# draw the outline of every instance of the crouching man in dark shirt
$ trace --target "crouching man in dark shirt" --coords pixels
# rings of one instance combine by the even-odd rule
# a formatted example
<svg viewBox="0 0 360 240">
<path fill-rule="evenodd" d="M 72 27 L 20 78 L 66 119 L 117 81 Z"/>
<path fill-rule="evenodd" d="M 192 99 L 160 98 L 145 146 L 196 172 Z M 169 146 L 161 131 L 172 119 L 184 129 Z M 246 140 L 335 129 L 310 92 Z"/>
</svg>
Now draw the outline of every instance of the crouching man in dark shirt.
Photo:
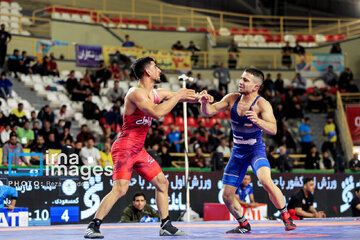
<svg viewBox="0 0 360 240">
<path fill-rule="evenodd" d="M 136 193 L 133 197 L 133 202 L 127 207 L 125 209 L 121 218 L 121 222 L 123 223 L 136 222 L 158 222 L 158 221 L 160 217 L 158 212 L 148 204 L 146 204 L 146 198 L 144 194 L 142 193 Z"/>
<path fill-rule="evenodd" d="M 356 187 L 355 190 L 355 194 L 353 199 L 350 204 L 351 206 L 352 211 L 353 215 L 353 217 L 360 217 L 360 187 Z"/>
<path fill-rule="evenodd" d="M 292 196 L 288 204 L 288 209 L 292 219 L 296 220 L 300 220 L 304 218 L 325 218 L 326 214 L 322 211 L 317 211 L 313 205 L 314 199 L 313 195 L 315 188 L 314 180 L 311 178 L 305 178 L 304 181 L 304 185 L 302 189 L 301 189 Z"/>
</svg>

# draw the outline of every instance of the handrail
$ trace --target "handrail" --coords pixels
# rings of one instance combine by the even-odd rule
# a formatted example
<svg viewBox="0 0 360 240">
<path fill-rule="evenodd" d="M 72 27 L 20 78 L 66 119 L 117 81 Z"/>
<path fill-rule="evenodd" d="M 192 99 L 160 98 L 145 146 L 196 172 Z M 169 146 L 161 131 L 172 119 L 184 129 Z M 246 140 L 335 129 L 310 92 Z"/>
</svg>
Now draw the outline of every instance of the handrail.
<svg viewBox="0 0 360 240">
<path fill-rule="evenodd" d="M 349 127 L 348 125 L 346 116 L 342 99 L 342 95 L 338 90 L 337 95 L 337 119 L 337 124 L 341 126 L 340 127 L 341 130 L 339 136 L 340 134 L 341 141 L 340 141 L 345 153 L 346 159 L 346 161 L 352 157 L 353 151 L 353 143 Z M 344 94 L 344 96 L 348 96 L 351 94 Z M 360 94 L 357 95 L 360 96 Z"/>
</svg>

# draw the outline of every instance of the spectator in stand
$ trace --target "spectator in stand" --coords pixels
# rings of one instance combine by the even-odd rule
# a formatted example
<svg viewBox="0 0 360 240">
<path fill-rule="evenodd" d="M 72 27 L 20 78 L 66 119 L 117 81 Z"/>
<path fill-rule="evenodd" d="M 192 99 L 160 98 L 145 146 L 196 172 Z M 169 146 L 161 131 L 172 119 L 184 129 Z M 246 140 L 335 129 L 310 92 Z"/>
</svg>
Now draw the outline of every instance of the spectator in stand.
<svg viewBox="0 0 360 240">
<path fill-rule="evenodd" d="M 63 134 L 64 132 L 65 121 L 60 119 L 55 125 L 54 130 L 56 139 L 59 140 L 60 140 L 59 136 Z"/>
<path fill-rule="evenodd" d="M 3 112 L 2 112 L 0 108 L 0 130 L 1 128 L 1 127 L 7 125 L 5 124 L 10 124 L 11 126 L 11 122 L 9 117 L 5 116 Z M 1 103 L 2 103 L 0 100 L 0 106 L 1 108 Z"/>
<path fill-rule="evenodd" d="M 316 146 L 312 146 L 309 153 L 307 153 L 307 156 L 305 160 L 305 169 L 320 169 L 320 160 L 321 160 L 318 152 Z"/>
<path fill-rule="evenodd" d="M 30 129 L 30 123 L 27 119 L 24 124 L 24 127 L 20 127 L 16 129 L 16 132 L 17 136 L 24 148 L 28 148 L 33 142 L 35 138 L 34 135 L 34 133 L 32 129 Z"/>
<path fill-rule="evenodd" d="M 296 75 L 293 80 L 292 83 L 296 84 L 295 90 L 294 93 L 296 95 L 303 95 L 305 93 L 306 89 L 306 82 L 307 82 L 306 78 L 303 77 L 299 74 L 301 73 L 296 73 Z"/>
<path fill-rule="evenodd" d="M 293 53 L 300 55 L 304 55 L 305 53 L 305 48 L 299 44 L 299 41 L 296 41 L 296 45 L 293 49 Z"/>
<path fill-rule="evenodd" d="M 166 145 L 162 145 L 164 146 L 161 146 L 161 150 L 159 156 L 160 154 L 162 164 L 160 165 L 163 167 L 172 167 L 172 158 L 169 154 L 168 151 L 168 147 Z"/>
<path fill-rule="evenodd" d="M 90 89 L 94 94 L 99 95 L 100 87 L 100 83 L 98 83 L 96 78 L 93 74 L 92 70 L 90 69 L 86 69 L 84 76 L 82 80 L 84 81 L 86 87 Z"/>
<path fill-rule="evenodd" d="M 101 113 L 99 107 L 93 102 L 92 101 L 92 95 L 88 96 L 86 100 L 83 104 L 83 114 L 84 118 L 88 119 L 89 120 L 99 120 L 101 116 Z"/>
<path fill-rule="evenodd" d="M 220 143 L 220 145 L 216 148 L 216 152 L 219 152 L 223 154 L 223 156 L 230 155 L 231 153 L 230 149 L 227 145 L 227 143 L 225 137 L 222 137 Z"/>
<path fill-rule="evenodd" d="M 0 68 L 3 68 L 3 66 L 5 62 L 5 58 L 7 54 L 7 46 L 11 40 L 11 34 L 6 31 L 5 30 L 5 24 L 1 24 L 0 27 Z"/>
<path fill-rule="evenodd" d="M 47 76 L 51 73 L 49 71 L 50 62 L 50 58 L 48 56 L 44 56 L 41 64 L 36 72 L 37 73 L 38 73 L 43 76 Z"/>
<path fill-rule="evenodd" d="M 71 100 L 76 101 L 85 101 L 86 97 L 90 94 L 91 94 L 91 92 L 88 87 L 85 86 L 85 84 L 84 80 L 80 80 L 78 85 L 73 89 L 72 94 Z"/>
<path fill-rule="evenodd" d="M 96 140 L 94 136 L 89 132 L 86 124 L 84 124 L 81 126 L 81 130 L 80 132 L 77 136 L 76 138 L 77 142 L 81 142 L 84 143 L 87 139 L 91 138 L 95 143 L 95 139 Z"/>
<path fill-rule="evenodd" d="M 326 218 L 326 214 L 322 211 L 317 211 L 313 205 L 314 199 L 313 195 L 315 188 L 315 184 L 313 179 L 308 177 L 304 179 L 304 185 L 302 189 L 301 189 L 292 196 L 288 204 L 289 213 L 290 213 L 292 219 L 295 220 L 300 220 L 304 218 Z"/>
<path fill-rule="evenodd" d="M 11 131 L 12 133 L 11 127 L 9 123 L 5 123 L 7 124 L 4 124 L 4 129 L 2 130 L 0 135 L 1 141 L 2 144 L 0 145 L 4 145 L 10 138 Z"/>
<path fill-rule="evenodd" d="M 119 67 L 117 61 L 113 61 L 112 60 L 111 65 L 109 68 L 111 72 L 111 79 L 118 80 L 124 80 L 124 76 Z"/>
<path fill-rule="evenodd" d="M 353 199 L 350 204 L 351 206 L 352 212 L 352 216 L 355 217 L 360 217 L 360 186 L 357 186 L 354 191 L 354 195 Z"/>
<path fill-rule="evenodd" d="M 279 74 L 278 72 L 277 77 L 274 84 L 274 89 L 275 91 L 279 91 L 280 94 L 283 94 L 284 92 L 284 79 L 283 81 L 282 76 L 280 72 Z"/>
<path fill-rule="evenodd" d="M 41 130 L 42 126 L 42 121 L 39 119 L 37 117 L 36 111 L 31 111 L 30 127 L 31 128 L 33 129 L 34 127 L 34 123 L 37 122 L 38 122 L 38 126 Z"/>
<path fill-rule="evenodd" d="M 78 84 L 78 81 L 76 77 L 75 76 L 75 71 L 73 70 L 71 70 L 68 76 L 68 78 L 66 82 L 65 87 L 70 95 L 73 94 L 73 90 L 75 89 Z"/>
<path fill-rule="evenodd" d="M 55 59 L 54 58 L 50 58 L 50 59 L 47 64 L 47 69 L 48 75 L 57 76 L 59 77 L 59 72 L 57 63 Z"/>
<path fill-rule="evenodd" d="M 294 160 L 288 155 L 287 150 L 285 145 L 284 145 L 279 148 L 279 155 L 277 159 L 276 157 L 276 164 L 279 168 L 280 172 L 292 172 L 292 171 L 294 164 Z"/>
<path fill-rule="evenodd" d="M 100 62 L 100 66 L 94 70 L 96 71 L 95 74 L 96 78 L 99 79 L 100 86 L 103 81 L 104 83 L 104 88 L 107 88 L 107 83 L 110 78 L 111 78 L 111 74 L 112 74 L 110 70 L 106 67 L 105 63 L 102 59 Z"/>
<path fill-rule="evenodd" d="M 329 87 L 333 87 L 337 86 L 338 77 L 336 73 L 333 71 L 333 67 L 334 66 L 330 65 L 328 67 L 328 72 L 327 72 L 321 77 Z"/>
<path fill-rule="evenodd" d="M 26 51 L 22 51 L 21 57 L 22 55 L 22 60 L 20 61 L 20 65 L 22 70 L 21 72 L 25 74 L 33 73 L 32 72 L 31 66 L 31 62 L 35 61 L 36 60 L 32 57 L 30 57 L 28 56 Z"/>
<path fill-rule="evenodd" d="M 355 83 L 355 82 L 354 80 L 350 80 L 349 84 L 346 88 L 346 92 L 351 93 L 358 93 L 359 91 L 359 89 Z"/>
<path fill-rule="evenodd" d="M 11 79 L 6 78 L 6 73 L 4 72 L 1 73 L 0 82 L 0 97 L 6 99 L 9 97 L 12 97 L 12 89 L 13 83 L 9 80 Z"/>
<path fill-rule="evenodd" d="M 65 126 L 68 126 L 70 128 L 71 125 L 70 116 L 67 110 L 67 106 L 66 105 L 62 105 L 60 109 L 56 110 L 54 113 L 55 118 L 55 122 L 59 122 L 59 120 L 64 120 L 65 122 Z"/>
<path fill-rule="evenodd" d="M 129 35 L 125 35 L 125 42 L 123 42 L 122 47 L 132 47 L 136 46 L 134 42 L 130 40 L 130 36 Z"/>
<path fill-rule="evenodd" d="M 82 148 L 80 152 L 80 156 L 83 163 L 83 165 L 88 166 L 94 167 L 95 166 L 101 166 L 101 158 L 100 153 L 98 149 L 94 147 L 94 141 L 92 138 L 88 138 L 90 139 L 87 139 L 85 147 Z"/>
<path fill-rule="evenodd" d="M 124 97 L 124 90 L 119 87 L 119 81 L 114 81 L 114 87 L 109 89 L 106 95 L 110 102 L 115 103 L 119 98 L 122 101 Z"/>
<path fill-rule="evenodd" d="M 43 136 L 39 135 L 36 140 L 36 142 L 31 148 L 31 153 L 43 153 L 43 160 L 42 158 L 43 166 L 47 165 L 46 164 L 46 152 L 49 148 L 45 145 L 45 141 Z M 40 156 L 31 156 L 30 161 L 31 164 L 34 165 L 40 165 Z"/>
<path fill-rule="evenodd" d="M 104 113 L 104 116 L 108 125 L 111 126 L 114 124 L 117 125 L 122 126 L 122 122 L 123 122 L 122 118 L 121 109 L 121 101 L 119 98 L 115 103 L 113 107 L 107 112 Z M 116 125 L 115 128 L 116 130 Z"/>
<path fill-rule="evenodd" d="M 287 148 L 292 150 L 292 152 L 296 153 L 296 144 L 293 137 L 292 136 L 288 129 L 289 128 L 287 122 L 283 123 L 281 128 L 278 131 L 274 138 L 278 146 L 283 146 L 284 144 Z"/>
<path fill-rule="evenodd" d="M 100 151 L 101 161 L 101 166 L 104 167 L 109 166 L 113 166 L 113 163 L 111 153 L 111 143 L 105 143 L 104 146 L 104 151 Z"/>
<path fill-rule="evenodd" d="M 8 68 L 10 72 L 15 72 L 13 73 L 20 72 L 21 72 L 22 69 L 21 68 L 20 62 L 22 59 L 22 57 L 21 57 L 18 49 L 14 49 L 13 54 L 8 57 Z"/>
<path fill-rule="evenodd" d="M 292 64 L 291 55 L 293 51 L 293 49 L 290 45 L 289 42 L 286 42 L 286 45 L 283 47 L 281 52 L 282 56 L 282 65 L 289 69 L 290 68 Z"/>
<path fill-rule="evenodd" d="M 307 107 L 309 111 L 313 111 L 315 110 L 321 112 L 326 112 L 326 105 L 324 101 L 324 96 L 321 90 L 316 87 L 315 86 L 313 90 L 308 96 L 308 100 Z"/>
<path fill-rule="evenodd" d="M 3 145 L 2 152 L 2 165 L 4 166 L 8 166 L 9 162 L 8 163 L 10 153 L 14 153 L 15 151 L 18 153 L 24 153 L 22 145 L 17 141 L 17 136 L 15 132 L 12 132 L 10 135 L 10 140 L 6 143 Z M 31 166 L 31 165 L 26 159 L 24 156 L 20 156 L 16 154 L 14 154 L 11 158 L 11 165 L 14 166 L 19 166 L 20 164 L 20 160 L 26 164 L 26 165 Z"/>
<path fill-rule="evenodd" d="M 47 141 L 48 137 L 49 137 L 50 133 L 54 133 L 54 129 L 49 121 L 45 120 L 43 123 L 43 127 L 40 131 L 39 134 L 43 136 L 46 141 Z"/>
<path fill-rule="evenodd" d="M 225 67 L 225 65 L 222 61 L 220 64 L 220 67 L 215 69 L 213 73 L 213 76 L 218 79 L 219 83 L 219 90 L 224 89 L 226 95 L 228 92 L 228 84 L 229 84 L 231 79 L 229 69 Z"/>
<path fill-rule="evenodd" d="M 240 52 L 238 48 L 237 43 L 233 40 L 232 40 L 228 50 L 228 65 L 229 69 L 235 69 L 237 66 L 237 60 L 239 57 Z"/>
<path fill-rule="evenodd" d="M 350 68 L 345 68 L 345 69 L 340 75 L 338 83 L 339 90 L 346 90 L 346 89 L 349 85 L 350 81 L 353 80 L 353 74 Z"/>
<path fill-rule="evenodd" d="M 175 125 L 172 122 L 169 126 L 170 132 L 166 135 L 168 143 L 171 145 L 170 151 L 173 152 L 180 152 L 180 143 L 182 143 L 183 139 L 181 139 L 181 133 L 177 130 Z"/>
<path fill-rule="evenodd" d="M 120 76 L 120 81 L 121 80 L 129 80 L 131 79 L 130 76 L 131 63 L 132 63 L 130 58 L 124 54 L 121 54 L 120 51 L 116 51 L 115 56 L 114 54 L 113 60 L 118 62 L 118 65 L 122 74 Z M 121 78 L 122 77 L 123 75 L 123 78 Z"/>
<path fill-rule="evenodd" d="M 11 111 L 9 118 L 10 118 L 11 126 L 17 126 L 22 127 L 27 119 L 27 118 L 23 109 L 24 109 L 24 104 L 20 103 L 19 103 L 17 108 Z"/>
<path fill-rule="evenodd" d="M 184 51 L 185 49 L 183 45 L 182 46 L 181 41 L 178 41 L 174 44 L 173 44 L 171 49 L 174 51 Z"/>
<path fill-rule="evenodd" d="M 333 169 L 334 164 L 334 160 L 330 157 L 328 152 L 326 151 L 324 152 L 323 152 L 321 161 L 320 162 L 320 168 L 323 169 L 329 169 L 327 170 Z"/>
<path fill-rule="evenodd" d="M 269 90 L 272 95 L 274 92 L 274 83 L 272 79 L 271 78 L 271 74 L 267 74 L 262 86 L 262 93 L 263 93 L 267 90 Z"/>
<path fill-rule="evenodd" d="M 340 43 L 334 43 L 332 46 L 331 51 L 330 49 L 330 54 L 342 54 L 342 50 L 340 46 Z"/>
<path fill-rule="evenodd" d="M 213 127 L 210 128 L 210 136 L 209 143 L 212 147 L 211 151 L 212 150 L 215 150 L 220 144 L 221 139 L 225 137 L 225 134 L 219 129 L 223 126 L 219 125 L 221 124 L 215 123 Z"/>
<path fill-rule="evenodd" d="M 327 118 L 327 122 L 324 127 L 323 130 L 324 142 L 322 146 L 321 151 L 324 152 L 330 150 L 331 153 L 333 158 L 335 158 L 337 154 L 336 152 L 336 148 L 337 136 L 336 128 L 333 117 L 332 116 L 328 116 Z"/>
<path fill-rule="evenodd" d="M 63 133 L 60 135 L 59 136 L 60 143 L 63 145 L 67 140 L 70 140 L 68 141 L 73 142 L 73 137 L 70 132 L 70 129 L 69 128 L 65 126 L 64 129 Z"/>
<path fill-rule="evenodd" d="M 236 191 L 235 197 L 238 202 L 243 206 L 247 207 L 251 207 L 255 208 L 259 205 L 258 204 L 254 199 L 253 189 L 251 185 L 250 186 L 251 181 L 251 177 L 250 174 L 245 174 L 244 178 L 241 184 L 237 190 Z"/>
<path fill-rule="evenodd" d="M 50 122 L 50 123 L 52 126 L 55 122 L 55 115 L 51 109 L 49 105 L 45 105 L 39 112 L 37 118 L 43 122 L 45 121 L 45 120 Z"/>
<path fill-rule="evenodd" d="M 192 167 L 197 167 L 204 168 L 205 166 L 205 158 L 202 151 L 201 147 L 199 147 L 195 149 L 195 156 L 191 157 L 189 161 L 189 166 Z"/>
<path fill-rule="evenodd" d="M 274 106 L 276 106 L 275 108 L 274 115 L 277 121 L 280 122 L 284 121 L 285 119 L 286 113 L 285 115 L 284 107 L 282 103 L 279 103 Z"/>
<path fill-rule="evenodd" d="M 48 139 L 47 139 L 45 144 L 47 148 L 52 149 L 61 149 L 61 145 L 59 141 L 55 138 L 55 133 L 53 132 L 51 132 L 48 137 Z"/>
<path fill-rule="evenodd" d="M 303 118 L 303 110 L 301 106 L 300 101 L 296 96 L 292 96 L 290 99 L 286 100 L 285 105 L 286 103 L 285 111 L 286 115 L 286 119 L 294 119 Z"/>
<path fill-rule="evenodd" d="M 273 146 L 266 146 L 266 158 L 268 159 L 271 169 L 276 169 L 278 166 L 275 158 L 274 155 L 276 151 L 275 147 Z"/>
<path fill-rule="evenodd" d="M 193 41 L 191 41 L 190 40 L 189 45 L 186 49 L 187 51 L 191 51 L 191 60 L 193 63 L 193 67 L 196 66 L 197 66 L 199 58 L 199 57 L 200 56 L 195 53 L 202 50 L 201 49 L 195 45 Z"/>
<path fill-rule="evenodd" d="M 355 152 L 352 159 L 350 159 L 349 164 L 349 166 L 350 170 L 356 172 L 360 171 L 360 167 L 359 154 L 356 152 Z"/>
<path fill-rule="evenodd" d="M 304 121 L 299 127 L 299 132 L 301 139 L 302 154 L 306 154 L 309 152 L 312 145 L 312 135 L 313 133 L 310 126 L 310 118 L 306 117 L 304 120 Z"/>
<path fill-rule="evenodd" d="M 38 121 L 34 121 L 32 127 L 32 131 L 33 129 L 35 140 L 40 134 L 41 129 L 40 127 L 40 123 L 42 122 Z"/>
</svg>

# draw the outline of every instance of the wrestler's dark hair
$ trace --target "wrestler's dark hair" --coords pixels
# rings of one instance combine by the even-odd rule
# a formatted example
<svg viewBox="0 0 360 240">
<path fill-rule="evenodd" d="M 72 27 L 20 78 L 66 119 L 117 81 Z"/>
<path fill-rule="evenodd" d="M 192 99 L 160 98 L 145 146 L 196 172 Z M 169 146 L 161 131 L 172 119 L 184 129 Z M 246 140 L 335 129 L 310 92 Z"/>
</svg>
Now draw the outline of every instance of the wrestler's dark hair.
<svg viewBox="0 0 360 240">
<path fill-rule="evenodd" d="M 356 192 L 360 192 L 360 185 L 359 187 L 357 187 L 353 190 Z"/>
<path fill-rule="evenodd" d="M 133 201 L 135 201 L 136 197 L 141 196 L 143 196 L 146 201 L 146 197 L 145 194 L 141 192 L 136 192 L 138 193 L 135 193 L 133 197 Z"/>
<path fill-rule="evenodd" d="M 154 62 L 156 61 L 152 58 L 147 56 L 147 57 L 140 58 L 135 61 L 132 65 L 132 70 L 136 79 L 138 79 L 142 78 L 145 73 L 145 69 L 149 63 L 150 64 L 153 60 Z"/>
<path fill-rule="evenodd" d="M 264 79 L 264 74 L 261 70 L 254 68 L 246 68 L 244 72 L 250 73 L 252 75 L 259 78 L 261 80 L 261 84 L 263 83 Z"/>
<path fill-rule="evenodd" d="M 303 183 L 305 186 L 308 182 L 313 181 L 314 181 L 314 179 L 309 177 L 306 177 L 303 182 Z"/>
</svg>

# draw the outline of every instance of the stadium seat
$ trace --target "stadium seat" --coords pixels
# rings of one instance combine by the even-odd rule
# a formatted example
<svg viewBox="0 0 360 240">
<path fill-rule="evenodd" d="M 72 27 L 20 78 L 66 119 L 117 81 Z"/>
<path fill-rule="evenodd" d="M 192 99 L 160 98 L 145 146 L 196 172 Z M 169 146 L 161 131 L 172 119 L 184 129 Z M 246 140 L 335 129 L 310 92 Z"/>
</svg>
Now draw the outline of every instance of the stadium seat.
<svg viewBox="0 0 360 240">
<path fill-rule="evenodd" d="M 71 19 L 70 14 L 68 13 L 62 13 L 62 19 L 65 20 L 70 21 Z"/>
<path fill-rule="evenodd" d="M 167 30 L 165 26 L 160 26 L 159 25 L 158 30 Z"/>
<path fill-rule="evenodd" d="M 230 32 L 228 28 L 220 28 L 219 31 L 220 36 L 230 36 Z"/>
<path fill-rule="evenodd" d="M 90 23 L 92 22 L 91 19 L 90 15 L 82 15 L 81 17 L 83 22 Z"/>
<path fill-rule="evenodd" d="M 303 36 L 304 35 L 296 35 L 295 38 L 296 41 L 300 42 L 304 42 L 305 40 Z"/>
<path fill-rule="evenodd" d="M 167 30 L 172 31 L 176 31 L 176 27 L 171 26 L 167 28 Z"/>
<path fill-rule="evenodd" d="M 294 35 L 288 34 L 284 36 L 284 40 L 287 42 L 294 43 L 296 41 Z"/>
<path fill-rule="evenodd" d="M 15 2 L 11 2 L 10 7 L 10 8 L 14 9 L 18 9 L 16 10 L 21 11 L 22 9 L 22 7 L 18 4 L 20 3 Z"/>
<path fill-rule="evenodd" d="M 319 43 L 326 42 L 326 40 L 325 35 L 321 34 L 316 34 L 315 37 L 316 42 Z"/>
<path fill-rule="evenodd" d="M 265 42 L 269 43 L 274 41 L 273 36 L 269 34 L 267 35 L 265 35 Z"/>
<path fill-rule="evenodd" d="M 0 10 L 0 14 L 5 14 L 10 15 L 10 11 L 9 10 L 5 8 L 1 8 Z"/>
<path fill-rule="evenodd" d="M 306 35 L 305 37 L 305 41 L 308 42 L 315 42 L 315 38 L 311 35 Z"/>
<path fill-rule="evenodd" d="M 200 32 L 207 32 L 207 29 L 202 27 L 197 30 Z"/>
<path fill-rule="evenodd" d="M 177 31 L 186 31 L 186 28 L 182 26 L 179 26 L 177 29 Z"/>
<path fill-rule="evenodd" d="M 10 9 L 11 8 L 9 3 L 5 1 L 1 1 L 0 4 L 1 9 Z"/>
<path fill-rule="evenodd" d="M 254 41 L 260 43 L 264 43 L 265 41 L 265 37 L 262 35 L 255 35 L 254 37 Z"/>
<path fill-rule="evenodd" d="M 255 28 L 253 28 L 251 32 L 251 34 L 255 35 L 259 34 L 259 29 Z"/>
<path fill-rule="evenodd" d="M 329 34 L 325 36 L 326 42 L 333 42 L 335 40 L 333 35 Z"/>
<path fill-rule="evenodd" d="M 81 22 L 82 20 L 81 16 L 79 15 L 81 14 L 72 14 L 71 16 L 71 20 L 77 22 Z"/>
<path fill-rule="evenodd" d="M 231 28 L 230 32 L 232 36 L 233 35 L 237 35 L 241 33 L 240 32 L 239 29 L 235 28 Z"/>
<path fill-rule="evenodd" d="M 215 118 L 208 118 L 207 125 L 208 128 L 210 128 L 214 126 L 215 124 L 219 124 L 218 120 Z"/>
<path fill-rule="evenodd" d="M 235 35 L 234 37 L 234 41 L 237 42 L 246 42 L 246 39 L 244 35 Z"/>
<path fill-rule="evenodd" d="M 10 18 L 7 16 L 2 15 L 1 17 L 0 15 L 0 19 L 1 23 L 7 22 L 5 23 L 10 22 Z"/>
<path fill-rule="evenodd" d="M 198 127 L 198 123 L 197 123 L 195 118 L 193 117 L 189 117 L 188 116 L 187 121 L 189 127 L 197 128 Z"/>
<path fill-rule="evenodd" d="M 269 29 L 265 28 L 263 29 L 261 29 L 260 32 L 261 34 L 266 35 L 266 34 L 270 34 L 270 33 Z"/>
<path fill-rule="evenodd" d="M 241 29 L 241 34 L 244 34 L 245 35 L 249 33 L 249 29 L 245 28 Z"/>
<path fill-rule="evenodd" d="M 335 41 L 338 41 L 345 40 L 345 36 L 342 34 L 336 34 L 334 38 Z"/>
<path fill-rule="evenodd" d="M 196 31 L 196 28 L 192 27 L 188 27 L 187 30 L 187 31 L 194 32 Z"/>
<path fill-rule="evenodd" d="M 184 122 L 184 118 L 181 116 L 179 116 L 175 118 L 175 125 L 178 126 L 183 126 Z"/>
<path fill-rule="evenodd" d="M 21 23 L 24 25 L 31 25 L 32 23 L 30 19 L 28 18 L 23 18 L 25 17 L 21 18 Z"/>
<path fill-rule="evenodd" d="M 13 29 L 19 29 L 20 27 L 18 23 L 12 22 L 10 24 L 10 28 Z"/>
<path fill-rule="evenodd" d="M 57 12 L 55 12 L 52 14 L 52 18 L 57 19 L 62 19 L 61 13 Z"/>
<path fill-rule="evenodd" d="M 164 117 L 163 123 L 162 124 L 166 126 L 171 124 L 174 123 L 175 123 L 173 116 L 170 112 L 168 115 L 167 113 Z"/>
</svg>

